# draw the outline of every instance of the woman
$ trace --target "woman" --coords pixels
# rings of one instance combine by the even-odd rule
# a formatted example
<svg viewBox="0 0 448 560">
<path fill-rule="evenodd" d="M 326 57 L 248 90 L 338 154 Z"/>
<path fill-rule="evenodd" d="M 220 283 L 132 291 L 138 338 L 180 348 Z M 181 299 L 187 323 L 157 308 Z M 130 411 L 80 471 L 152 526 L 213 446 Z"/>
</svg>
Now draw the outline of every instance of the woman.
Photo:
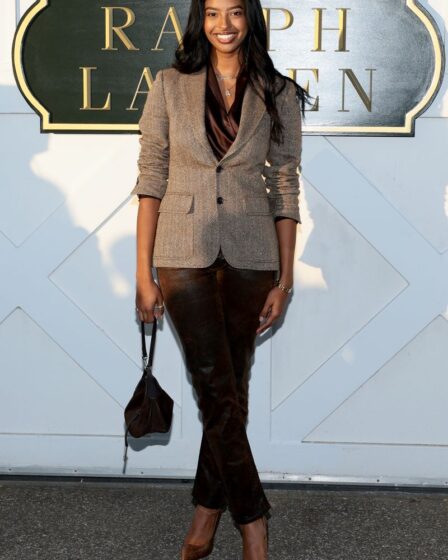
<svg viewBox="0 0 448 560">
<path fill-rule="evenodd" d="M 171 68 L 158 71 L 139 122 L 141 132 L 138 182 L 131 193 L 140 196 L 137 223 L 137 283 L 136 306 L 140 320 L 150 322 L 163 316 L 165 305 L 181 342 L 202 415 L 203 433 L 192 496 L 195 512 L 182 547 L 182 560 L 195 560 L 210 555 L 220 515 L 227 507 L 242 536 L 244 560 L 267 559 L 267 516 L 271 506 L 264 493 L 247 438 L 248 376 L 256 335 L 266 331 L 281 315 L 292 287 L 296 226 L 300 221 L 298 200 L 301 145 L 301 120 L 308 95 L 296 82 L 279 74 L 266 51 L 267 35 L 260 0 L 192 0 L 187 27 Z M 158 284 L 152 276 L 151 266 L 156 267 Z"/>
</svg>

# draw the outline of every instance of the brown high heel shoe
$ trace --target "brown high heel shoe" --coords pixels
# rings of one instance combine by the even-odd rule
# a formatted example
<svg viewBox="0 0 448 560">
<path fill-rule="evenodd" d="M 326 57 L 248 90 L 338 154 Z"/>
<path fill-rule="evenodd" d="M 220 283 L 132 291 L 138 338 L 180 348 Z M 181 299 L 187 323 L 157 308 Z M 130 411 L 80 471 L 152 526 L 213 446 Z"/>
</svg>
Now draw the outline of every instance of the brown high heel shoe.
<svg viewBox="0 0 448 560">
<path fill-rule="evenodd" d="M 267 517 L 264 515 L 248 524 L 238 525 L 238 529 L 242 535 L 243 541 L 243 560 L 268 560 L 269 533 L 268 528 L 268 522 Z"/>
<path fill-rule="evenodd" d="M 210 555 L 213 549 L 215 533 L 223 510 L 219 509 L 217 510 L 206 508 L 198 504 L 196 506 L 195 517 L 198 513 L 214 516 L 212 534 L 210 538 L 204 544 L 193 544 L 188 542 L 189 534 L 191 531 L 191 526 L 189 532 L 185 538 L 181 551 L 181 560 L 198 560 Z M 193 518 L 192 527 L 194 523 L 194 519 Z"/>
</svg>

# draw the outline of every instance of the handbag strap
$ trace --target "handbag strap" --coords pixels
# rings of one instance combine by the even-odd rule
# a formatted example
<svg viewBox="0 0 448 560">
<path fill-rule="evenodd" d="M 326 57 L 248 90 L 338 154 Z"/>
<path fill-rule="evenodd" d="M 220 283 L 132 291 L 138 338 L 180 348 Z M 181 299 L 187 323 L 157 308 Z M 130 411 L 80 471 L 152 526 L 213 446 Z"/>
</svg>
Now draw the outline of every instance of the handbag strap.
<svg viewBox="0 0 448 560">
<path fill-rule="evenodd" d="M 152 366 L 153 358 L 155 343 L 157 328 L 157 320 L 155 316 L 154 317 L 152 332 L 150 345 L 149 358 L 148 357 L 146 348 L 145 331 L 144 323 L 145 322 L 141 321 L 141 333 L 142 355 L 143 363 L 146 365 Z"/>
<path fill-rule="evenodd" d="M 155 316 L 154 317 L 150 347 L 150 353 L 148 358 L 146 349 L 145 332 L 144 328 L 145 323 L 142 321 L 140 322 L 141 326 L 141 335 L 142 353 L 142 357 L 144 365 L 144 371 L 143 376 L 147 376 L 147 367 L 149 364 L 149 375 L 152 376 L 152 365 L 155 342 L 156 335 L 157 329 L 157 320 Z M 126 470 L 127 457 L 128 443 L 128 437 L 129 427 L 132 422 L 139 416 L 140 412 L 139 409 L 130 422 L 127 424 L 125 434 L 125 451 L 123 459 L 124 460 L 123 469 L 123 475 Z M 147 357 L 148 359 L 147 363 L 146 361 Z"/>
</svg>

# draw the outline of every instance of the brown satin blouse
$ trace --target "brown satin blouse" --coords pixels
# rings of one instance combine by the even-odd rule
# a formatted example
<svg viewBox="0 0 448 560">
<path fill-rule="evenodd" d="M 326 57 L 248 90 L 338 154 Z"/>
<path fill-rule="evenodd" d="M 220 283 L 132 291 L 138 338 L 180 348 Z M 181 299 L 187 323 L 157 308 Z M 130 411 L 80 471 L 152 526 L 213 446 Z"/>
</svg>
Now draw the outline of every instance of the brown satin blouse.
<svg viewBox="0 0 448 560">
<path fill-rule="evenodd" d="M 236 81 L 234 101 L 228 113 L 227 111 L 217 78 L 210 62 L 207 65 L 207 75 L 205 105 L 205 122 L 207 135 L 210 145 L 218 160 L 220 160 L 226 153 L 235 139 L 238 131 L 241 114 L 242 105 L 247 79 L 245 73 L 240 73 Z"/>
</svg>

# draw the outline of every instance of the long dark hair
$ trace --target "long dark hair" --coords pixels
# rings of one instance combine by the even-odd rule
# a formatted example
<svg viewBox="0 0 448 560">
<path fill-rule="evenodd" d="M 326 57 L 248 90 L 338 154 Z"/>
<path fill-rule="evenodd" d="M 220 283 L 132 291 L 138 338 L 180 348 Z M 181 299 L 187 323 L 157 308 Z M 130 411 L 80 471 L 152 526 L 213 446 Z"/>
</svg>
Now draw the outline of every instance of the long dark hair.
<svg viewBox="0 0 448 560">
<path fill-rule="evenodd" d="M 283 125 L 278 113 L 275 98 L 285 88 L 287 79 L 293 83 L 296 89 L 296 97 L 300 103 L 303 117 L 305 119 L 305 103 L 310 103 L 308 92 L 293 80 L 277 71 L 267 51 L 267 31 L 261 5 L 259 0 L 244 0 L 246 17 L 248 26 L 248 32 L 241 46 L 242 59 L 242 71 L 246 72 L 248 81 L 253 85 L 257 81 L 263 89 L 266 109 L 271 117 L 271 139 L 277 143 L 283 142 Z M 181 42 L 175 52 L 175 60 L 171 66 L 183 73 L 192 73 L 202 68 L 208 61 L 211 45 L 203 30 L 205 10 L 204 8 L 205 0 L 192 0 L 186 29 Z M 280 87 L 276 91 L 276 76 L 280 78 Z"/>
</svg>

